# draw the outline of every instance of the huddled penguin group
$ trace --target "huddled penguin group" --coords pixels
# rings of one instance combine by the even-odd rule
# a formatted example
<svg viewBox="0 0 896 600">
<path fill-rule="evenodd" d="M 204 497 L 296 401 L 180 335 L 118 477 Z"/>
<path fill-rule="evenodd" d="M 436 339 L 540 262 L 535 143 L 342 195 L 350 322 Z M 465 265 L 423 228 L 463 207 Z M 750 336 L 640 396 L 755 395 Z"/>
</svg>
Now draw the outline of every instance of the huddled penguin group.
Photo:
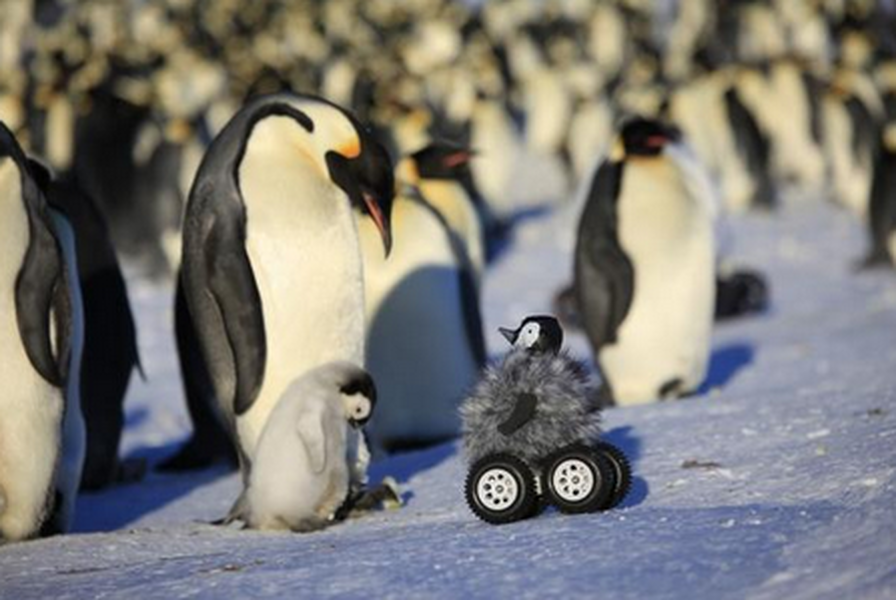
<svg viewBox="0 0 896 600">
<path fill-rule="evenodd" d="M 260 528 L 319 529 L 365 503 L 367 465 L 373 457 L 456 439 L 463 426 L 459 407 L 489 364 L 480 302 L 490 266 L 508 246 L 514 223 L 537 205 L 579 211 L 569 264 L 573 284 L 559 296 L 557 314 L 586 334 L 603 387 L 593 406 L 634 404 L 694 394 L 706 377 L 714 320 L 763 311 L 771 299 L 763 273 L 739 265 L 725 226 L 727 215 L 755 210 L 771 216 L 787 203 L 827 197 L 863 221 L 871 240 L 862 266 L 896 265 L 896 11 L 887 3 L 859 0 L 645 2 L 629 0 L 464 3 L 458 0 L 423 0 L 387 2 L 288 0 L 78 2 L 23 0 L 0 13 L 0 255 L 1 370 L 15 385 L 0 401 L 0 540 L 15 540 L 67 530 L 76 492 L 139 479 L 146 465 L 118 458 L 127 388 L 136 373 L 144 377 L 122 264 L 136 277 L 176 280 L 172 304 L 183 389 L 194 430 L 190 441 L 157 467 L 177 472 L 227 460 L 239 465 L 244 489 L 226 518 Z M 504 333 L 517 345 L 552 344 L 550 319 Z M 523 428 L 535 409 L 523 400 L 498 429 Z M 285 477 L 279 455 L 294 457 L 300 467 Z"/>
</svg>

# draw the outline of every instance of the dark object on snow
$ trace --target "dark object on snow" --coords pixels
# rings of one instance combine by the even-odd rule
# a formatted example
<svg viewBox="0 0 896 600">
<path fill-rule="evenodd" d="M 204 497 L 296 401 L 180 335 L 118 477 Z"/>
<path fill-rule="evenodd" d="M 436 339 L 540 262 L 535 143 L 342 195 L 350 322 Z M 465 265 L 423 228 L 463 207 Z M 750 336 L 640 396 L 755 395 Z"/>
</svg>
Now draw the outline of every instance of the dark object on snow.
<svg viewBox="0 0 896 600">
<path fill-rule="evenodd" d="M 726 276 L 716 275 L 716 290 L 715 321 L 723 320 L 763 312 L 769 305 L 769 289 L 765 277 L 757 272 L 749 270 L 742 270 Z"/>
<path fill-rule="evenodd" d="M 583 366 L 560 350 L 562 330 L 554 317 L 539 316 L 526 318 L 519 328 L 501 330 L 514 347 L 501 363 L 488 367 L 479 383 L 461 407 L 465 453 L 471 466 L 464 491 L 471 510 L 484 521 L 494 524 L 508 523 L 535 515 L 546 500 L 567 513 L 593 512 L 613 507 L 622 500 L 630 487 L 631 469 L 623 453 L 611 445 L 599 441 L 601 401 Z"/>
<path fill-rule="evenodd" d="M 881 137 L 880 146 L 874 166 L 869 206 L 869 220 L 871 247 L 862 267 L 868 268 L 882 266 L 892 267 L 896 261 L 896 199 L 896 121 L 886 127 Z"/>
</svg>

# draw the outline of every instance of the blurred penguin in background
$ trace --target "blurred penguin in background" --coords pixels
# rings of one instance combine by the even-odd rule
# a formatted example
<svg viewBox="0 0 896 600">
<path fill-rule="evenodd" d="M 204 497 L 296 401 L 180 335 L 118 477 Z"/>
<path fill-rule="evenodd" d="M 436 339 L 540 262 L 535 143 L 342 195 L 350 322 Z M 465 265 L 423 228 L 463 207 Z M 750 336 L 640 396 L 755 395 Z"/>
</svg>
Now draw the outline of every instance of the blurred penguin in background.
<svg viewBox="0 0 896 600">
<path fill-rule="evenodd" d="M 446 216 L 469 209 L 463 197 L 440 198 L 440 209 L 430 203 L 420 187 L 429 160 L 437 151 L 431 147 L 402 160 L 395 170 L 399 187 L 392 208 L 393 248 L 388 258 L 384 257 L 375 224 L 360 220 L 359 229 L 364 265 L 364 291 L 367 317 L 366 366 L 375 379 L 379 393 L 378 409 L 367 430 L 374 449 L 396 451 L 434 444 L 458 436 L 460 424 L 457 409 L 469 387 L 474 384 L 485 357 L 476 270 L 470 258 L 467 240 L 457 234 Z"/>
<path fill-rule="evenodd" d="M 658 121 L 638 118 L 625 123 L 610 155 L 595 174 L 580 222 L 575 250 L 574 287 L 582 322 L 608 390 L 616 404 L 626 405 L 685 395 L 696 390 L 706 376 L 715 299 L 715 255 L 714 224 L 717 200 L 705 172 L 680 143 L 678 131 Z"/>
</svg>

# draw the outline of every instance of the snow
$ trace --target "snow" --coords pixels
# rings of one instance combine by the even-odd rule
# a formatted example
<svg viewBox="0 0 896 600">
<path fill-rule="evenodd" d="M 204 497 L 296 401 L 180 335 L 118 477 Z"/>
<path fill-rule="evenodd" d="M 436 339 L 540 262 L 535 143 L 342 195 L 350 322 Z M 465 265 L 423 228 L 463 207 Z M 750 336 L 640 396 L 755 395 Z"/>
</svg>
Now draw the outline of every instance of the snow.
<svg viewBox="0 0 896 600">
<path fill-rule="evenodd" d="M 568 517 L 552 511 L 527 521 L 496 528 L 479 522 L 465 506 L 462 491 L 466 469 L 456 443 L 375 463 L 374 480 L 390 474 L 398 480 L 407 504 L 399 510 L 375 513 L 314 534 L 264 533 L 211 526 L 208 522 L 223 515 L 239 490 L 237 475 L 217 469 L 177 476 L 152 473 L 143 482 L 79 497 L 74 534 L 0 547 L 0 598 L 151 598 L 268 596 L 408 598 L 510 597 L 693 598 L 896 598 L 896 278 L 892 272 L 856 272 L 853 265 L 865 250 L 865 232 L 851 216 L 819 201 L 791 202 L 778 212 L 732 218 L 735 262 L 764 270 L 772 281 L 773 305 L 766 314 L 719 325 L 714 333 L 711 371 L 702 395 L 681 401 L 606 411 L 606 437 L 625 451 L 634 465 L 635 486 L 621 508 L 598 514 Z M 189 432 L 173 347 L 170 285 L 146 282 L 130 272 L 130 290 L 137 314 L 146 382 L 134 380 L 128 396 L 124 454 L 156 461 L 174 451 Z M 576 210 L 564 207 L 527 211 L 519 217 L 512 242 L 486 277 L 484 305 L 488 342 L 495 356 L 505 350 L 498 325 L 516 325 L 524 315 L 549 310 L 551 297 L 569 275 Z M 587 348 L 581 336 L 569 334 L 568 345 L 584 357 Z"/>
</svg>

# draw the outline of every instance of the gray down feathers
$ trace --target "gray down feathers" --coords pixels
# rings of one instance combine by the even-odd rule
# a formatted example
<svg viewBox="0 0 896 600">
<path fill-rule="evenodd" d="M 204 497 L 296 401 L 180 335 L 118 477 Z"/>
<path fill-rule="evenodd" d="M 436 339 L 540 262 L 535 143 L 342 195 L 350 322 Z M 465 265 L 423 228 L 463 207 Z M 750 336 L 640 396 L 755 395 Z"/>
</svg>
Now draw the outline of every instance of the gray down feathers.
<svg viewBox="0 0 896 600">
<path fill-rule="evenodd" d="M 508 452 L 521 458 L 530 464 L 535 463 L 561 447 L 571 443 L 596 441 L 600 434 L 601 411 L 596 391 L 590 383 L 588 373 L 582 365 L 563 352 L 556 356 L 550 353 L 532 353 L 524 349 L 510 351 L 502 363 L 487 367 L 481 380 L 460 408 L 465 453 L 471 465 L 489 453 Z M 524 393 L 535 394 L 537 401 L 534 418 L 512 434 L 506 436 L 498 432 L 498 426 L 505 421 L 514 409 L 518 395 Z"/>
</svg>

